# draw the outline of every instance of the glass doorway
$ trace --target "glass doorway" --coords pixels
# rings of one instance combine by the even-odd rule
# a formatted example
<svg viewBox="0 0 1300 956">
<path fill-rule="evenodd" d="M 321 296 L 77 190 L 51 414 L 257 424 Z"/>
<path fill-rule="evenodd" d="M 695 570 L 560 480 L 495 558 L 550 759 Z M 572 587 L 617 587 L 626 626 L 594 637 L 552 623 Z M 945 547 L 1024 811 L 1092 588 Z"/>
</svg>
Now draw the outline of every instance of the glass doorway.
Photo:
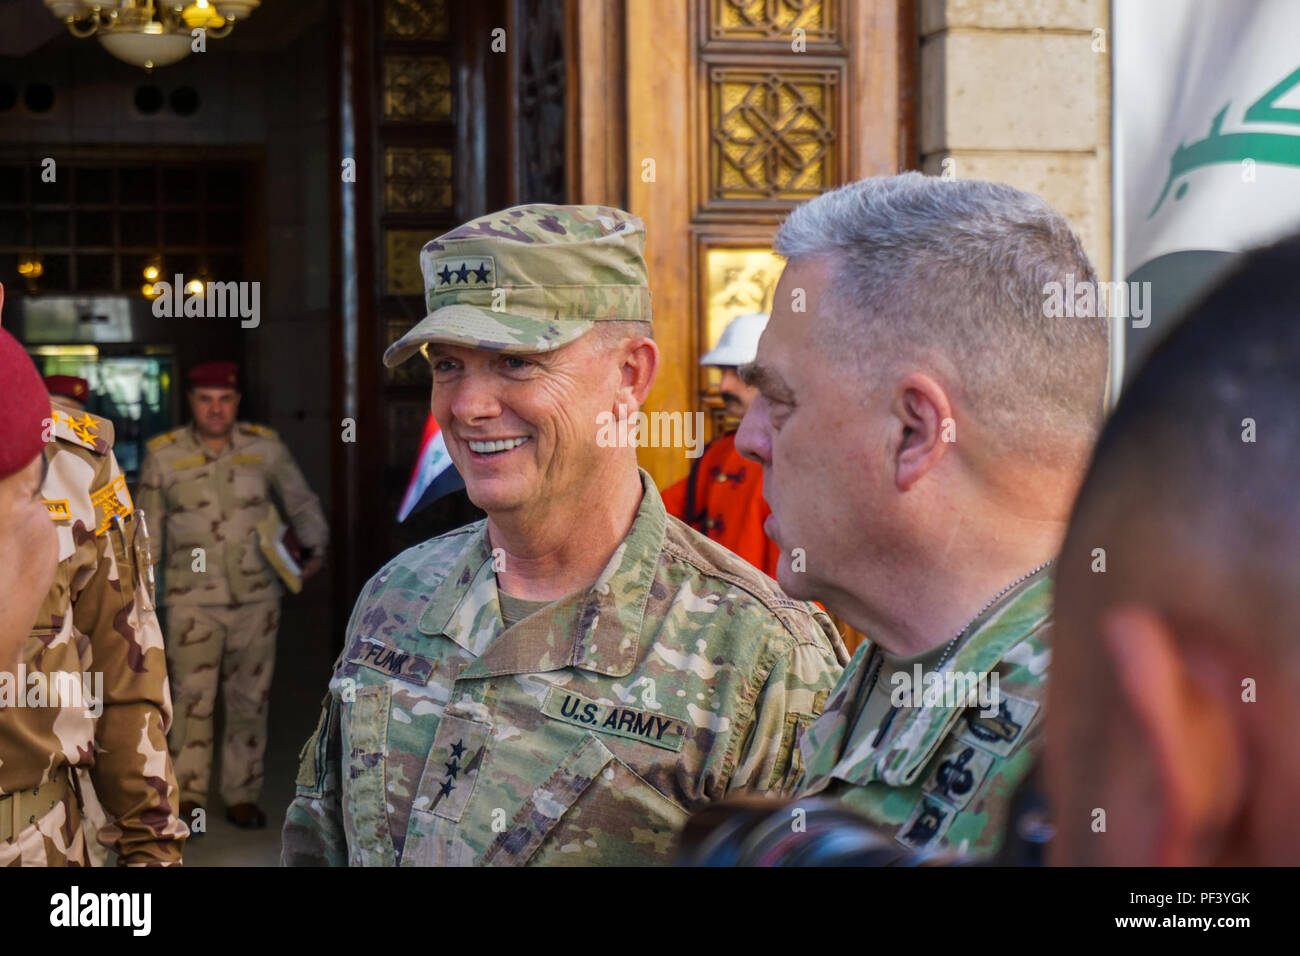
<svg viewBox="0 0 1300 956">
<path fill-rule="evenodd" d="M 150 354 L 109 352 L 101 346 L 81 345 L 43 345 L 31 349 L 33 359 L 42 375 L 62 374 L 83 378 L 89 383 L 90 395 L 86 403 L 86 410 L 111 421 L 114 427 L 116 456 L 130 486 L 135 488 L 148 439 L 172 426 L 173 356 L 169 353 Z"/>
</svg>

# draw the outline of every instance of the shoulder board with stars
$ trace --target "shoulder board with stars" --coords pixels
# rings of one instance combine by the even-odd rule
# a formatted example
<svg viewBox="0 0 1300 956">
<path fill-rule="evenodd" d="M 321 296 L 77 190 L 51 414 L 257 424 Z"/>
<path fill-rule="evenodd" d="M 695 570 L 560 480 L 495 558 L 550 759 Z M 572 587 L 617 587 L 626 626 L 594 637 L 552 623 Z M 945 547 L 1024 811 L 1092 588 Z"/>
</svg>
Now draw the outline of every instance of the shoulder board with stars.
<svg viewBox="0 0 1300 956">
<path fill-rule="evenodd" d="M 271 428 L 261 425 L 250 423 L 240 423 L 239 427 L 244 433 L 264 438 L 275 439 L 278 437 L 276 432 Z"/>
<path fill-rule="evenodd" d="M 112 449 L 114 436 L 112 422 L 86 412 L 75 412 L 51 406 L 50 418 L 53 425 L 52 434 L 57 438 L 92 451 L 100 455 L 105 455 Z"/>
</svg>

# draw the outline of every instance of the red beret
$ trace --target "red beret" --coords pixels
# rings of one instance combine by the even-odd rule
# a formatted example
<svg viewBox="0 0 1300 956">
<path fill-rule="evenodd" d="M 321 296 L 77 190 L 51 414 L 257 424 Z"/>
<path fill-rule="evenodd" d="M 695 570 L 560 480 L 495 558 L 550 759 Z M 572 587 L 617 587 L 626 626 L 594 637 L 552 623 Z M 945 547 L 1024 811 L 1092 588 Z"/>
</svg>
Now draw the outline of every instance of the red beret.
<svg viewBox="0 0 1300 956">
<path fill-rule="evenodd" d="M 81 402 L 85 402 L 89 396 L 89 384 L 85 379 L 74 376 L 64 375 L 49 375 L 44 378 L 44 382 L 51 395 L 60 395 Z"/>
<path fill-rule="evenodd" d="M 197 365 L 190 369 L 188 379 L 190 387 L 238 388 L 238 366 L 235 362 L 223 361 L 209 361 Z"/>
<path fill-rule="evenodd" d="M 32 361 L 18 341 L 5 330 L 0 329 L 0 433 L 0 479 L 6 478 L 27 466 L 41 451 L 44 445 L 44 423 L 52 416 L 49 395 Z"/>
</svg>

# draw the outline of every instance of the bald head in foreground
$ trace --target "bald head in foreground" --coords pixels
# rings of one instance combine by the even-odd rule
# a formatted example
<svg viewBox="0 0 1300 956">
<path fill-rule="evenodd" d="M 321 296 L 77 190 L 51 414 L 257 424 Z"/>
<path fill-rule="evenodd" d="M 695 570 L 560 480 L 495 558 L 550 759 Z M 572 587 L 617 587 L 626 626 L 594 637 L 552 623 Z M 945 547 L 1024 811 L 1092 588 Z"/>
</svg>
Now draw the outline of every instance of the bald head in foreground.
<svg viewBox="0 0 1300 956">
<path fill-rule="evenodd" d="M 1300 330 L 1295 304 L 1300 263 L 1300 236 L 1248 255 L 1240 267 L 1194 308 L 1138 373 L 1103 432 L 1074 513 L 1060 562 L 1046 769 L 1056 828 L 1050 859 L 1057 864 L 1185 865 L 1300 864 L 1300 831 L 1294 824 L 1294 805 L 1300 797 L 1300 477 Z"/>
</svg>

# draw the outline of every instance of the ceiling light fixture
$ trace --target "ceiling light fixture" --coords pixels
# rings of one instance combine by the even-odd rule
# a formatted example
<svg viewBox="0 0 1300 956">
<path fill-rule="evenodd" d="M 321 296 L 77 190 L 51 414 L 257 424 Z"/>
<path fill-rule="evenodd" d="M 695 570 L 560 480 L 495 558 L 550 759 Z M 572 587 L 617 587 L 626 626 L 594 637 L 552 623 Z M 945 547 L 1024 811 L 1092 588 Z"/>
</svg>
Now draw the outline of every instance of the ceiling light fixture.
<svg viewBox="0 0 1300 956">
<path fill-rule="evenodd" d="M 92 0 L 44 0 L 45 6 L 78 38 L 96 36 L 107 51 L 116 58 L 149 71 L 156 67 L 170 65 L 190 54 L 194 37 L 192 31 L 202 28 L 208 38 L 221 38 L 230 34 L 236 20 L 246 19 L 260 4 L 260 0 L 193 0 L 183 3 L 172 0 L 118 0 L 114 2 L 96 2 Z"/>
</svg>

